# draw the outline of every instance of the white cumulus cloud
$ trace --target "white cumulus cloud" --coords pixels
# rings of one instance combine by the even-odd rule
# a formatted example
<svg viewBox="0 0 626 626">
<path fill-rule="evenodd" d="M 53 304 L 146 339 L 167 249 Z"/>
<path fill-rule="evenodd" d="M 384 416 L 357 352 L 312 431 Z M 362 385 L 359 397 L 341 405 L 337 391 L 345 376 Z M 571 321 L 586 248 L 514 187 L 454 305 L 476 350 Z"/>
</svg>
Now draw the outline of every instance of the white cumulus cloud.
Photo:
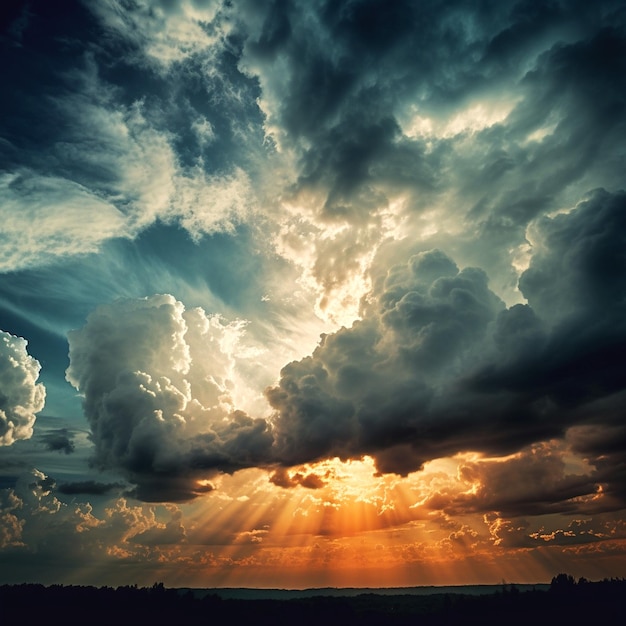
<svg viewBox="0 0 626 626">
<path fill-rule="evenodd" d="M 45 389 L 42 383 L 37 383 L 40 370 L 40 363 L 27 353 L 27 340 L 20 338 L 0 330 L 0 446 L 10 445 L 20 439 L 29 439 L 32 435 L 37 412 L 43 409 L 45 398 Z"/>
<path fill-rule="evenodd" d="M 234 398 L 238 345 L 243 330 L 241 322 L 224 323 L 218 316 L 209 316 L 200 308 L 187 310 L 172 295 L 156 295 L 145 299 L 119 301 L 100 307 L 90 315 L 84 328 L 69 332 L 70 360 L 66 378 L 84 395 L 84 410 L 91 427 L 96 448 L 96 462 L 101 467 L 121 470 L 138 487 L 137 496 L 145 500 L 188 499 L 207 489 L 198 480 L 218 470 L 228 471 L 250 466 L 267 458 L 271 437 L 265 420 L 251 418 L 236 408 Z"/>
</svg>

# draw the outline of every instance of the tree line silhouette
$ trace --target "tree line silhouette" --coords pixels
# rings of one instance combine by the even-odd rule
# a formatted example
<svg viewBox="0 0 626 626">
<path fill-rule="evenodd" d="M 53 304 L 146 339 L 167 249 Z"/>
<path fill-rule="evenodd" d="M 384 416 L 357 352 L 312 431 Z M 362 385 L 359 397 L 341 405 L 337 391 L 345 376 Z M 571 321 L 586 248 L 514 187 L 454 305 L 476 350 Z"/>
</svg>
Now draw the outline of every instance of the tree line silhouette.
<svg viewBox="0 0 626 626">
<path fill-rule="evenodd" d="M 168 589 L 160 582 L 148 587 L 127 586 L 107 587 L 25 584 L 0 586 L 0 612 L 3 624 L 40 624 L 45 622 L 69 624 L 130 624 L 181 625 L 212 624 L 226 619 L 230 625 L 264 626 L 285 624 L 303 626 L 359 625 L 412 626 L 422 625 L 511 624 L 547 623 L 588 624 L 601 617 L 603 623 L 622 623 L 626 613 L 626 579 L 605 579 L 594 583 L 582 578 L 577 581 L 570 575 L 562 573 L 553 578 L 549 589 L 519 591 L 514 584 L 504 585 L 492 594 L 434 593 L 430 595 L 383 595 L 367 593 L 351 597 L 327 596 L 278 600 L 261 599 L 247 600 L 222 599 L 218 594 L 209 592 L 201 598 L 189 590 Z"/>
</svg>

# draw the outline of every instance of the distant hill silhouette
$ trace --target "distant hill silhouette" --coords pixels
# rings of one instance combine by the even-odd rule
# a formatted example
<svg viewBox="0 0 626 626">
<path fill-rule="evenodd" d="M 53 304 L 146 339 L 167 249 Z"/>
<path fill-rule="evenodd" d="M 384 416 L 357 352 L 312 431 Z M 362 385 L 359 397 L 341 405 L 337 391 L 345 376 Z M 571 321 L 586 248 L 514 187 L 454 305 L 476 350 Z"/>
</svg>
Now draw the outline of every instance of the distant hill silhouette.
<svg viewBox="0 0 626 626">
<path fill-rule="evenodd" d="M 515 585 L 504 585 L 493 594 L 473 595 L 458 593 L 433 593 L 429 595 L 386 595 L 373 592 L 352 596 L 319 596 L 283 600 L 269 599 L 234 600 L 221 598 L 212 592 L 199 599 L 189 590 L 166 589 L 161 582 L 145 589 L 136 586 L 104 587 L 24 584 L 0 586 L 0 611 L 3 625 L 48 623 L 106 625 L 145 624 L 181 626 L 225 622 L 230 626 L 244 624 L 251 626 L 287 625 L 291 626 L 372 625 L 398 626 L 479 624 L 486 625 L 546 624 L 551 622 L 568 625 L 589 624 L 601 618 L 602 623 L 622 623 L 626 615 L 626 579 L 614 579 L 590 582 L 582 578 L 577 582 L 568 574 L 559 574 L 553 578 L 549 589 L 520 591 Z"/>
</svg>

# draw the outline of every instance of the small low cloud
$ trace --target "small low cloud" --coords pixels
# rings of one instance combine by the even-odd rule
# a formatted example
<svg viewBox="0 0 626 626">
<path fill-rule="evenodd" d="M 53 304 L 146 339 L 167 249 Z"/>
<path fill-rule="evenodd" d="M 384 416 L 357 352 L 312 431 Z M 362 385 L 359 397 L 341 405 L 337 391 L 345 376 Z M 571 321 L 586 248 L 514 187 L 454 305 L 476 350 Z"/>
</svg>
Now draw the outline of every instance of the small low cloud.
<svg viewBox="0 0 626 626">
<path fill-rule="evenodd" d="M 72 454 L 75 450 L 75 445 L 73 439 L 73 434 L 66 427 L 39 435 L 39 439 L 43 442 L 47 449 L 51 451 L 58 451 L 67 454 Z"/>
<path fill-rule="evenodd" d="M 271 474 L 269 479 L 271 483 L 277 486 L 285 488 L 291 488 L 299 486 L 309 489 L 319 489 L 325 486 L 323 478 L 313 472 L 304 473 L 299 471 L 291 473 L 285 468 L 278 468 Z"/>
<path fill-rule="evenodd" d="M 106 495 L 122 491 L 126 487 L 121 483 L 103 483 L 91 480 L 87 481 L 67 482 L 58 485 L 56 489 L 57 492 L 67 495 Z"/>
</svg>

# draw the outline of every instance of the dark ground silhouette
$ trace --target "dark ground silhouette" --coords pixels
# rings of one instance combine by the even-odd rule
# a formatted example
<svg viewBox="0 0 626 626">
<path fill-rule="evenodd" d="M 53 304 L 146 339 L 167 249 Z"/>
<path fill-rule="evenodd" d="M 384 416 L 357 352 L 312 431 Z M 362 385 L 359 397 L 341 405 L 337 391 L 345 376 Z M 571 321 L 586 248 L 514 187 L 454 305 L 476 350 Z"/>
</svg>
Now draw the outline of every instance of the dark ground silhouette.
<svg viewBox="0 0 626 626">
<path fill-rule="evenodd" d="M 24 584 L 0 586 L 0 620 L 5 626 L 51 623 L 101 625 L 149 624 L 177 626 L 224 623 L 230 626 L 241 624 L 256 626 L 289 624 L 298 626 L 407 625 L 450 625 L 483 624 L 521 625 L 558 623 L 562 624 L 621 623 L 626 615 L 626 579 L 614 579 L 592 582 L 581 579 L 577 582 L 566 573 L 554 577 L 548 590 L 519 591 L 514 585 L 505 585 L 493 594 L 476 596 L 459 593 L 435 593 L 426 596 L 406 595 L 387 596 L 369 593 L 351 597 L 317 597 L 282 600 L 225 600 L 211 593 L 202 598 L 195 597 L 193 593 L 166 588 L 159 582 L 148 588 L 129 586 L 115 588 L 103 587 Z"/>
</svg>

